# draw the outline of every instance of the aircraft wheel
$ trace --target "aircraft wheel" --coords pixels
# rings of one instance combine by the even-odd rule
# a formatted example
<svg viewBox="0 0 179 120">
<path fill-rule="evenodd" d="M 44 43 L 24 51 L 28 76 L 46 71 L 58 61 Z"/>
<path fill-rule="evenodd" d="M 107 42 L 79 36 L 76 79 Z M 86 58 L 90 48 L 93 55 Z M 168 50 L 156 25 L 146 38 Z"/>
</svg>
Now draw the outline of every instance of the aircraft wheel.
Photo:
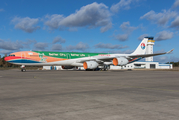
<svg viewBox="0 0 179 120">
<path fill-rule="evenodd" d="M 21 72 L 25 72 L 27 70 L 25 69 L 21 69 Z"/>
<path fill-rule="evenodd" d="M 108 70 L 108 66 L 106 65 L 104 65 L 104 69 L 102 70 L 107 71 Z"/>
</svg>

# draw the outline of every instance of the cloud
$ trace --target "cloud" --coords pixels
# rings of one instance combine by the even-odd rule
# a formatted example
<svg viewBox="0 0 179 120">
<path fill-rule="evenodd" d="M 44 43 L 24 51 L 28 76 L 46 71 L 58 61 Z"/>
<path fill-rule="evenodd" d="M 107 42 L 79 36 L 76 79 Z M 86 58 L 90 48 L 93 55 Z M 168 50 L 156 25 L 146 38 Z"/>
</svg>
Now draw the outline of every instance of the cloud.
<svg viewBox="0 0 179 120">
<path fill-rule="evenodd" d="M 75 46 L 70 45 L 66 47 L 66 50 L 77 50 L 84 51 L 90 47 L 86 44 L 81 42 L 79 43 Z"/>
<path fill-rule="evenodd" d="M 174 28 L 178 30 L 179 30 L 179 16 L 177 17 L 176 18 L 173 22 L 171 22 L 170 28 Z"/>
<path fill-rule="evenodd" d="M 3 12 L 4 10 L 5 9 L 0 9 L 0 12 Z"/>
<path fill-rule="evenodd" d="M 35 40 L 28 39 L 27 40 L 24 44 L 29 44 L 36 43 L 38 42 L 34 39 Z"/>
<path fill-rule="evenodd" d="M 23 18 L 18 17 L 14 17 L 11 21 L 15 26 L 15 29 L 19 29 L 24 31 L 28 33 L 31 33 L 38 29 L 40 29 L 40 27 L 35 25 L 39 22 L 39 21 L 38 17 L 37 19 L 27 17 Z"/>
<path fill-rule="evenodd" d="M 169 61 L 166 62 L 179 62 L 179 57 L 177 56 L 178 57 L 172 56 L 171 56 L 169 60 Z"/>
<path fill-rule="evenodd" d="M 113 38 L 116 40 L 122 41 L 126 41 L 129 37 L 130 34 L 135 30 L 139 28 L 140 27 L 136 27 L 130 26 L 130 22 L 128 20 L 127 22 L 123 22 L 120 26 L 120 27 L 122 30 L 123 32 L 124 30 L 124 34 L 113 35 Z"/>
<path fill-rule="evenodd" d="M 18 42 L 18 40 L 14 42 L 10 41 L 7 41 L 0 39 L 0 49 L 9 50 L 18 50 L 22 48 L 23 48 L 23 46 L 19 40 Z"/>
<path fill-rule="evenodd" d="M 39 42 L 34 44 L 35 49 L 40 50 L 45 50 L 48 46 L 48 44 L 47 43 Z"/>
<path fill-rule="evenodd" d="M 117 40 L 122 41 L 126 41 L 128 39 L 129 35 L 127 34 L 119 34 L 117 35 L 113 35 L 114 39 Z"/>
<path fill-rule="evenodd" d="M 123 49 L 129 47 L 127 46 L 117 45 L 113 45 L 109 43 L 107 44 L 101 43 L 99 43 L 93 46 L 96 48 L 100 48 L 111 49 Z"/>
<path fill-rule="evenodd" d="M 26 45 L 30 46 L 28 45 L 33 44 L 37 43 L 37 41 L 35 40 L 28 39 L 25 41 L 21 41 L 21 44 Z"/>
<path fill-rule="evenodd" d="M 157 32 L 157 36 L 155 40 L 158 41 L 160 41 L 170 39 L 173 37 L 173 32 L 166 31 L 162 31 L 158 33 Z"/>
<path fill-rule="evenodd" d="M 130 26 L 130 22 L 129 21 L 127 22 L 123 22 L 120 26 L 120 28 L 124 31 L 128 33 L 130 33 L 137 29 L 138 29 L 138 27 L 134 27 Z"/>
<path fill-rule="evenodd" d="M 156 53 L 162 53 L 167 52 L 163 49 L 156 51 L 154 51 L 154 55 Z"/>
<path fill-rule="evenodd" d="M 46 19 L 45 25 L 49 26 L 50 29 L 56 29 L 60 27 L 60 28 L 67 27 L 84 27 L 93 28 L 101 26 L 101 32 L 104 32 L 111 28 L 112 24 L 110 18 L 110 13 L 107 6 L 106 5 L 102 3 L 99 4 L 95 2 L 91 4 L 89 4 L 87 5 L 82 7 L 74 13 L 66 17 L 62 16 L 64 15 L 55 14 L 50 16 L 48 14 L 46 17 L 47 21 Z"/>
<path fill-rule="evenodd" d="M 174 56 L 154 56 L 154 61 L 159 61 L 159 63 L 163 63 L 172 62 L 178 62 L 179 60 L 179 58 Z"/>
<path fill-rule="evenodd" d="M 163 10 L 163 11 L 159 13 L 154 13 L 156 12 L 152 10 L 150 11 L 144 15 L 139 18 L 142 19 L 146 19 L 154 23 L 161 25 L 166 25 L 170 19 L 175 18 L 177 16 L 177 12 L 168 10 Z"/>
<path fill-rule="evenodd" d="M 103 27 L 102 26 L 100 30 L 102 34 L 103 33 L 105 32 L 111 28 L 112 28 L 112 23 L 110 21 L 109 24 Z"/>
<path fill-rule="evenodd" d="M 51 15 L 46 15 L 45 18 L 48 19 L 45 23 L 45 25 L 47 25 L 50 29 L 54 30 L 52 29 L 56 29 L 60 26 L 60 22 L 63 18 L 64 19 L 63 15 L 53 14 L 54 15 L 49 16 Z"/>
<path fill-rule="evenodd" d="M 140 36 L 139 35 L 138 40 L 143 40 L 144 37 L 148 37 L 148 34 L 144 34 Z"/>
<path fill-rule="evenodd" d="M 130 53 L 134 52 L 134 50 L 127 50 L 120 52 L 123 54 L 132 54 Z"/>
<path fill-rule="evenodd" d="M 17 41 L 5 40 L 0 39 L 0 49 L 4 49 L 3 53 L 5 50 L 5 52 L 10 51 L 11 52 L 19 50 L 24 48 L 28 49 L 26 48 L 30 48 L 30 45 L 33 44 L 37 43 L 37 41 L 36 40 L 32 40 L 28 39 L 23 41 L 15 40 Z"/>
<path fill-rule="evenodd" d="M 61 44 L 55 44 L 52 46 L 52 50 L 62 50 L 63 49 Z"/>
<path fill-rule="evenodd" d="M 64 26 L 60 26 L 59 29 L 61 31 L 67 31 L 74 32 L 78 31 L 78 28 L 76 27 L 70 27 L 68 28 Z M 52 29 L 51 28 L 51 30 L 52 30 Z"/>
<path fill-rule="evenodd" d="M 108 7 L 105 5 L 101 3 L 99 4 L 95 2 L 94 3 L 84 6 L 78 11 L 75 13 L 68 16 L 61 21 L 60 24 L 68 27 L 72 27 L 87 26 L 87 25 L 92 26 L 102 26 L 107 25 L 109 21 L 108 21 L 110 14 L 108 10 Z"/>
<path fill-rule="evenodd" d="M 175 7 L 179 6 L 179 0 L 175 0 L 175 2 L 173 6 Z"/>
<path fill-rule="evenodd" d="M 157 62 L 163 63 L 170 62 L 168 60 L 170 59 L 166 56 L 155 56 L 153 57 L 154 61 L 159 61 Z"/>
<path fill-rule="evenodd" d="M 23 46 L 23 48 L 27 48 L 26 49 L 28 48 L 29 49 L 31 45 L 37 43 L 37 41 L 35 40 L 28 39 L 25 41 L 20 41 Z"/>
<path fill-rule="evenodd" d="M 73 32 L 78 31 L 78 29 L 74 27 L 72 27 L 67 30 Z"/>
<path fill-rule="evenodd" d="M 13 52 L 10 50 L 2 50 L 1 49 L 0 54 L 9 54 Z"/>
<path fill-rule="evenodd" d="M 55 37 L 52 43 L 54 44 L 59 42 L 60 43 L 65 43 L 67 41 L 59 36 L 56 37 Z"/>
<path fill-rule="evenodd" d="M 121 1 L 116 4 L 113 4 L 110 9 L 112 12 L 117 13 L 118 11 L 123 9 L 126 10 L 130 9 L 130 4 L 133 2 L 139 1 L 137 0 L 119 0 Z"/>
</svg>

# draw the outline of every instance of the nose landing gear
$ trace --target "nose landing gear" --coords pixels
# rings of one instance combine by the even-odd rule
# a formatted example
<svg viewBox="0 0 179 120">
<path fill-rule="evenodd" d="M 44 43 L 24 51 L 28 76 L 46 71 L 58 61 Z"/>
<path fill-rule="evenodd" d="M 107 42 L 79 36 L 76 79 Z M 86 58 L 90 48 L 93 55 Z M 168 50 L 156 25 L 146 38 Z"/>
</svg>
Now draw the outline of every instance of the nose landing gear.
<svg viewBox="0 0 179 120">
<path fill-rule="evenodd" d="M 25 72 L 26 70 L 25 65 L 22 65 L 21 68 L 21 72 Z"/>
</svg>

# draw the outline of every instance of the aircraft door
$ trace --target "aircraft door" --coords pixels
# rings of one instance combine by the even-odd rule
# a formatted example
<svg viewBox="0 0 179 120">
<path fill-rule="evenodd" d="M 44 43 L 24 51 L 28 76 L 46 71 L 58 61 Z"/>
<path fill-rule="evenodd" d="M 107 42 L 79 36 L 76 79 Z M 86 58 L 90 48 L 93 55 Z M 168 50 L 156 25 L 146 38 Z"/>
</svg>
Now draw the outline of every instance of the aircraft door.
<svg viewBox="0 0 179 120">
<path fill-rule="evenodd" d="M 70 54 L 67 54 L 67 59 L 71 59 L 71 58 Z"/>
<path fill-rule="evenodd" d="M 24 63 L 26 56 L 26 54 L 25 53 L 21 53 L 21 63 Z"/>
<path fill-rule="evenodd" d="M 88 57 L 91 58 L 90 54 L 88 54 Z"/>
</svg>

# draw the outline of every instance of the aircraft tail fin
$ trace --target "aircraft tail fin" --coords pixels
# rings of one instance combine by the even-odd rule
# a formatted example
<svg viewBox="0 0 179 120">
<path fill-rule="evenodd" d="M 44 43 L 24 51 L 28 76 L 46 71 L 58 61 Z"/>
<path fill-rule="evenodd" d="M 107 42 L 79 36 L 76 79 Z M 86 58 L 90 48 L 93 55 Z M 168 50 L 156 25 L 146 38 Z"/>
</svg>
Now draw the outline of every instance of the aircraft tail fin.
<svg viewBox="0 0 179 120">
<path fill-rule="evenodd" d="M 146 53 L 147 45 L 147 44 L 149 37 L 145 37 L 138 46 L 137 49 L 131 54 L 134 55 L 145 54 Z"/>
</svg>

